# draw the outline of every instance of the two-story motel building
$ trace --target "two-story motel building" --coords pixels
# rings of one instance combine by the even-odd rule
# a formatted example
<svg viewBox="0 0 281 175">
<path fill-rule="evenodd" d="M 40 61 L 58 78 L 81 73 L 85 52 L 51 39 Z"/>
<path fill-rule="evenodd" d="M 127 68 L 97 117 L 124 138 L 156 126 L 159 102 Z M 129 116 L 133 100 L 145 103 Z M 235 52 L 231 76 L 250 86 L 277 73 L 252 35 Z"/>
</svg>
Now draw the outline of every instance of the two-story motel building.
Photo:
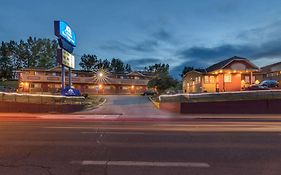
<svg viewBox="0 0 281 175">
<path fill-rule="evenodd" d="M 82 94 L 140 94 L 147 90 L 147 85 L 152 76 L 146 73 L 136 72 L 125 73 L 117 74 L 108 72 L 103 74 L 103 78 L 97 78 L 98 76 L 96 72 L 88 71 L 76 70 L 72 70 L 72 78 L 73 86 L 81 91 Z M 19 85 L 18 92 L 39 93 L 53 93 L 59 93 L 61 89 L 61 68 L 59 67 L 49 69 L 34 69 L 26 68 L 18 71 L 19 75 Z M 66 71 L 66 78 L 65 82 L 68 83 L 68 71 Z"/>
</svg>

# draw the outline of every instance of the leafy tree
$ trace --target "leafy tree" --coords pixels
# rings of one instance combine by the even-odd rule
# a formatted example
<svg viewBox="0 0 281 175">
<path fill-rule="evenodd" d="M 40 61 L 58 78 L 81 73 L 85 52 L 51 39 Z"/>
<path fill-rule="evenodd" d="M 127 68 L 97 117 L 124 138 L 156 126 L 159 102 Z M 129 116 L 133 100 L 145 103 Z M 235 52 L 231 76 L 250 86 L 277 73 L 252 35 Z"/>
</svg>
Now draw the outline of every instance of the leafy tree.
<svg viewBox="0 0 281 175">
<path fill-rule="evenodd" d="M 151 80 L 148 83 L 148 87 L 150 88 L 154 88 L 156 87 L 158 92 L 161 94 L 162 93 L 166 90 L 168 89 L 177 87 L 178 83 L 178 81 L 172 78 L 170 75 L 162 73 L 155 77 Z"/>
<path fill-rule="evenodd" d="M 118 58 L 114 58 L 110 61 L 106 60 L 108 59 L 102 60 L 103 59 L 98 59 L 96 55 L 89 55 L 84 54 L 81 58 L 81 62 L 79 64 L 83 70 L 91 71 L 102 68 L 105 69 L 106 69 L 115 73 L 131 72 L 132 70 L 130 65 L 129 64 L 125 64 L 122 60 Z"/>
<path fill-rule="evenodd" d="M 4 42 L 1 43 L 0 52 L 0 78 L 3 79 L 3 78 L 8 79 L 12 78 L 12 74 L 13 68 L 11 56 L 12 56 L 12 52 L 9 49 L 9 44 Z"/>
<path fill-rule="evenodd" d="M 131 66 L 128 64 L 126 64 L 125 69 L 126 72 L 132 72 Z"/>
<path fill-rule="evenodd" d="M 98 63 L 98 59 L 96 55 L 92 55 L 88 54 L 89 55 L 84 54 L 81 58 L 81 62 L 79 64 L 83 70 L 90 71 L 91 71 L 95 70 Z"/>
<path fill-rule="evenodd" d="M 110 69 L 111 71 L 115 73 L 120 73 L 125 72 L 125 67 L 123 61 L 118 58 L 114 58 L 111 60 Z"/>
<path fill-rule="evenodd" d="M 109 62 L 106 58 L 105 60 L 99 59 L 98 62 L 95 67 L 98 69 L 102 68 L 103 69 L 110 69 L 110 60 Z"/>
<path fill-rule="evenodd" d="M 41 67 L 50 68 L 55 66 L 56 64 L 56 51 L 57 45 L 55 40 L 51 41 L 50 39 L 39 39 L 37 42 L 36 47 L 38 47 L 39 53 L 38 51 L 37 60 L 37 67 Z"/>
<path fill-rule="evenodd" d="M 156 87 L 159 93 L 162 93 L 169 89 L 173 88 L 174 90 L 178 85 L 178 81 L 174 79 L 173 79 L 171 75 L 169 75 L 169 65 L 167 64 L 156 64 L 145 67 L 145 71 L 148 72 L 152 73 L 155 75 L 153 79 L 151 79 L 148 83 L 148 87 L 150 88 L 154 88 Z"/>
<path fill-rule="evenodd" d="M 147 72 L 158 74 L 164 73 L 167 74 L 169 73 L 169 65 L 167 64 L 156 64 L 152 65 L 148 66 L 150 67 L 146 67 L 143 69 Z"/>
</svg>

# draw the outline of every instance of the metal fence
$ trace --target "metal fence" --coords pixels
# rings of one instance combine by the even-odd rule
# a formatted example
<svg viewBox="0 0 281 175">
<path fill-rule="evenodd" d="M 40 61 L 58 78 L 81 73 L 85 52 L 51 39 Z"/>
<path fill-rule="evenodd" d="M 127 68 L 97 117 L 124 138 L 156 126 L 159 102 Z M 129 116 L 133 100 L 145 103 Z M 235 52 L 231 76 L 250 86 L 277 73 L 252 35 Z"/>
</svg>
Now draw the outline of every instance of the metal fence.
<svg viewBox="0 0 281 175">
<path fill-rule="evenodd" d="M 14 93 L 10 93 L 0 92 L 0 101 L 3 102 L 12 102 L 27 103 L 46 104 L 84 104 L 85 102 L 85 98 L 83 97 L 70 97 L 55 95 L 50 95 L 32 94 L 26 94 Z"/>
</svg>

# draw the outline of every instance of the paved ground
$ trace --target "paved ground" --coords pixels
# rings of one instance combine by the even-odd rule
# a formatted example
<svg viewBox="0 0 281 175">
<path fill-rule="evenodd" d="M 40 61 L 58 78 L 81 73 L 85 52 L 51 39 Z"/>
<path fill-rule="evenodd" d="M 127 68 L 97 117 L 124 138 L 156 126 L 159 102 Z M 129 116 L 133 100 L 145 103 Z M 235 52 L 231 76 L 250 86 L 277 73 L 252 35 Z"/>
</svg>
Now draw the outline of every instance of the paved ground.
<svg viewBox="0 0 281 175">
<path fill-rule="evenodd" d="M 226 119 L 224 115 L 203 115 L 191 116 L 177 115 L 161 111 L 153 107 L 152 103 L 145 97 L 131 96 L 109 96 L 106 104 L 95 110 L 68 115 L 58 114 L 10 114 L 4 113 L 0 114 L 0 175 L 101 175 L 184 175 L 188 174 L 195 175 L 239 175 L 279 175 L 281 171 L 281 115 L 230 115 Z"/>
<path fill-rule="evenodd" d="M 49 121 L 35 121 L 0 121 L 0 174 L 7 175 L 110 175 L 189 175 L 235 175 L 239 174 L 244 175 L 279 175 L 281 170 L 281 123 L 274 122 L 268 123 L 260 123 L 206 122 L 194 121 L 188 122 L 107 122 L 59 121 L 55 120 Z M 268 130 L 257 130 L 264 127 Z M 256 133 L 250 128 L 256 128 Z M 274 128 L 280 128 L 277 132 Z"/>
<path fill-rule="evenodd" d="M 97 109 L 92 110 L 85 112 L 80 113 L 80 114 L 84 113 L 99 115 L 120 115 L 120 117 L 124 117 L 128 116 L 133 117 L 140 117 L 144 118 L 149 117 L 169 117 L 174 116 L 177 114 L 168 113 L 170 112 L 161 111 L 154 107 L 153 103 L 147 98 L 149 97 L 142 96 L 124 95 L 120 96 L 114 95 L 109 95 L 104 97 L 107 99 L 106 103 Z"/>
</svg>

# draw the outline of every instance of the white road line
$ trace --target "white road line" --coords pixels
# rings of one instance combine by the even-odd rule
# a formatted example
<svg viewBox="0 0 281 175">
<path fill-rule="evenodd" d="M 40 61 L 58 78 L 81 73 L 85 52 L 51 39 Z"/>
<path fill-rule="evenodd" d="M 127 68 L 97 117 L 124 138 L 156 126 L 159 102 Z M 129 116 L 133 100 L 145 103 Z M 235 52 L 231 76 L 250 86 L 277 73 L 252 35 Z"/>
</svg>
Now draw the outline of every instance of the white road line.
<svg viewBox="0 0 281 175">
<path fill-rule="evenodd" d="M 117 134 L 122 135 L 143 135 L 146 133 L 142 132 L 128 132 L 130 131 L 126 132 L 117 132 L 119 131 L 114 132 L 102 131 L 103 134 L 114 134 L 119 135 Z M 82 134 L 97 134 L 97 132 L 79 132 Z"/>
<path fill-rule="evenodd" d="M 202 168 L 208 168 L 211 166 L 207 163 L 201 162 L 156 162 L 138 161 L 99 161 L 85 160 L 83 161 L 72 161 L 71 164 L 91 165 L 98 165 L 117 166 L 140 166 L 159 167 L 184 167 L 189 168 L 187 167 Z"/>
<path fill-rule="evenodd" d="M 119 117 L 121 115 L 105 115 L 101 114 L 97 115 L 98 114 L 92 115 L 67 115 L 54 114 L 50 115 L 42 115 L 38 116 L 38 118 L 47 119 L 115 119 Z"/>
</svg>

